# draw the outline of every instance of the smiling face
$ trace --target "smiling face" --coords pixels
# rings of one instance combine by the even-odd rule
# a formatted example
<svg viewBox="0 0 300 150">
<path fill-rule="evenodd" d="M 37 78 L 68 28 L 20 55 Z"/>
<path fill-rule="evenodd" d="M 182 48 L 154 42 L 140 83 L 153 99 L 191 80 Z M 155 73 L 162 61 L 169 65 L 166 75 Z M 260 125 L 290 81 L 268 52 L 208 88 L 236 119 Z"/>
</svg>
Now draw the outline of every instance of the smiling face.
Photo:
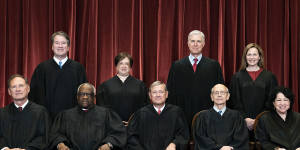
<svg viewBox="0 0 300 150">
<path fill-rule="evenodd" d="M 282 114 L 286 114 L 288 109 L 290 108 L 290 101 L 287 97 L 286 98 L 284 94 L 280 92 L 281 93 L 278 93 L 273 104 L 277 113 Z"/>
<path fill-rule="evenodd" d="M 253 47 L 251 48 L 247 51 L 246 57 L 247 65 L 250 66 L 258 66 L 258 63 L 260 59 L 259 53 L 257 49 L 258 48 Z"/>
<path fill-rule="evenodd" d="M 195 56 L 196 56 L 200 55 L 205 44 L 205 42 L 203 38 L 200 34 L 193 34 L 189 36 L 188 39 L 188 46 L 191 54 Z"/>
<path fill-rule="evenodd" d="M 27 99 L 28 94 L 30 90 L 30 88 L 28 84 L 27 85 L 24 79 L 20 77 L 16 77 L 10 81 L 10 85 L 8 89 L 9 96 L 10 95 L 13 99 L 15 101 L 22 101 Z"/>
<path fill-rule="evenodd" d="M 60 59 L 60 58 L 64 59 L 63 58 L 67 57 L 67 54 L 69 50 L 69 46 L 67 40 L 64 36 L 60 35 L 56 35 L 54 38 L 52 46 L 52 49 L 54 53 L 54 56 Z"/>
<path fill-rule="evenodd" d="M 78 104 L 80 107 L 88 109 L 89 108 L 93 105 L 94 105 L 94 92 L 92 87 L 86 84 L 85 84 L 81 86 L 77 94 L 77 98 Z"/>
<path fill-rule="evenodd" d="M 130 65 L 130 61 L 126 56 L 125 58 L 118 62 L 117 67 L 116 65 L 117 74 L 121 76 L 128 76 L 131 69 Z"/>
</svg>

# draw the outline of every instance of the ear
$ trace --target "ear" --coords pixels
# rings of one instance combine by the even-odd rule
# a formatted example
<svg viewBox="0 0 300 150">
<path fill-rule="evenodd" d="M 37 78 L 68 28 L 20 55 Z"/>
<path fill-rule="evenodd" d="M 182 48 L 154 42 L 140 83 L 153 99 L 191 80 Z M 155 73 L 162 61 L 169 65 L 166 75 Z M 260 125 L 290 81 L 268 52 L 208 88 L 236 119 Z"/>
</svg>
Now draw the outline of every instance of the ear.
<svg viewBox="0 0 300 150">
<path fill-rule="evenodd" d="M 228 101 L 230 97 L 230 93 L 228 93 L 226 97 L 226 101 Z"/>
<path fill-rule="evenodd" d="M 168 91 L 166 91 L 166 98 L 168 98 Z"/>
<path fill-rule="evenodd" d="M 11 91 L 9 87 L 8 89 L 8 93 L 11 97 Z"/>
</svg>

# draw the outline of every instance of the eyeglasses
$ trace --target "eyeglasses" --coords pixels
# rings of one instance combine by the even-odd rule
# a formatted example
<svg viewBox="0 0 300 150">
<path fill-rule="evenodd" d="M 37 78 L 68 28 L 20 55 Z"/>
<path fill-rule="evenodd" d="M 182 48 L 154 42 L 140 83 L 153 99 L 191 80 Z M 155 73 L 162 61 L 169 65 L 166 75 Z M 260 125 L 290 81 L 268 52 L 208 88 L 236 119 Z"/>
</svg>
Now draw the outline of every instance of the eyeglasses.
<svg viewBox="0 0 300 150">
<path fill-rule="evenodd" d="M 211 93 L 216 96 L 216 95 L 220 95 L 223 96 L 229 92 L 227 91 L 215 91 Z"/>
<path fill-rule="evenodd" d="M 83 96 L 92 97 L 95 95 L 92 93 L 87 93 L 79 92 L 77 95 L 80 97 L 85 97 Z"/>
</svg>

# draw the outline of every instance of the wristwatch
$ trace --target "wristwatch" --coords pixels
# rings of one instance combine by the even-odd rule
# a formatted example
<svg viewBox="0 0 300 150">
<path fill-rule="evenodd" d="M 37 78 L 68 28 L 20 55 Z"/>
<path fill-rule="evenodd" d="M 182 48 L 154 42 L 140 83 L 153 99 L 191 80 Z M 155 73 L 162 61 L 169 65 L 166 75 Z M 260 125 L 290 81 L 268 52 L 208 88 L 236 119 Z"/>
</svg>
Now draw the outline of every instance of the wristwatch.
<svg viewBox="0 0 300 150">
<path fill-rule="evenodd" d="M 111 150 L 113 149 L 113 145 L 109 142 L 107 144 Z"/>
</svg>

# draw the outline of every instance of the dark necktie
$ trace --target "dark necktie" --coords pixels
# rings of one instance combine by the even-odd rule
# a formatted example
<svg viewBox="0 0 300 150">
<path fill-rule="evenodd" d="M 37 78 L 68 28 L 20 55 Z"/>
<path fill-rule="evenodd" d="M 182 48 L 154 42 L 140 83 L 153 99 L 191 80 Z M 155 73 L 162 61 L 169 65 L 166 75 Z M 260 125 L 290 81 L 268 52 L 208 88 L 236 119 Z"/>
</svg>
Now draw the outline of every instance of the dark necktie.
<svg viewBox="0 0 300 150">
<path fill-rule="evenodd" d="M 22 111 L 24 109 L 22 107 L 18 107 L 18 111 Z"/>
<path fill-rule="evenodd" d="M 62 63 L 63 62 L 59 61 L 59 66 L 61 70 L 62 68 Z"/>
<path fill-rule="evenodd" d="M 197 64 L 198 59 L 196 58 L 194 58 L 194 62 L 193 67 L 194 72 L 196 72 Z"/>
<path fill-rule="evenodd" d="M 218 112 L 222 117 L 222 111 L 218 111 Z"/>
</svg>

